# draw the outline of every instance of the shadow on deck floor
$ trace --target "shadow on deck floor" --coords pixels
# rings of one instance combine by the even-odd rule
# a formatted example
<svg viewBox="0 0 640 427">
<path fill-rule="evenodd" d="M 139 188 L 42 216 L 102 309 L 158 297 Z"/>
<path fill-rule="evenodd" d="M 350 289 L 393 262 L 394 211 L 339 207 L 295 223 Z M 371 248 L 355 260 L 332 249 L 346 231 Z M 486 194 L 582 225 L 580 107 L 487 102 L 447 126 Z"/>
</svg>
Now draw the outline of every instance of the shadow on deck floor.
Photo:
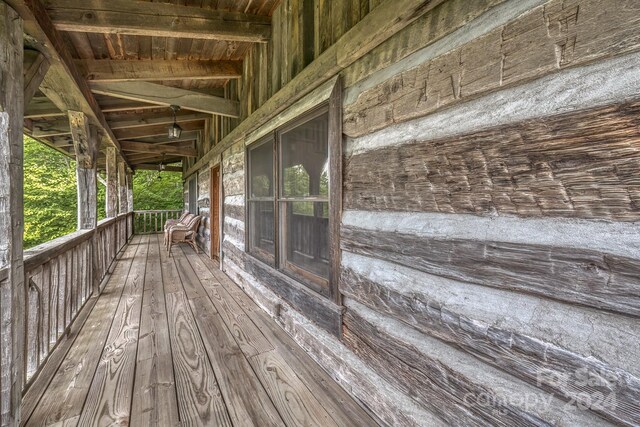
<svg viewBox="0 0 640 427">
<path fill-rule="evenodd" d="M 203 425 L 268 426 L 272 425 L 367 426 L 376 425 L 375 421 L 352 399 L 270 318 L 206 256 L 197 254 L 185 245 L 175 246 L 170 259 L 164 249 L 159 235 L 136 235 L 125 249 L 101 295 L 88 303 L 64 342 L 57 347 L 43 370 L 52 381 L 29 388 L 23 402 L 23 422 L 27 425 L 117 425 L 148 426 Z"/>
</svg>

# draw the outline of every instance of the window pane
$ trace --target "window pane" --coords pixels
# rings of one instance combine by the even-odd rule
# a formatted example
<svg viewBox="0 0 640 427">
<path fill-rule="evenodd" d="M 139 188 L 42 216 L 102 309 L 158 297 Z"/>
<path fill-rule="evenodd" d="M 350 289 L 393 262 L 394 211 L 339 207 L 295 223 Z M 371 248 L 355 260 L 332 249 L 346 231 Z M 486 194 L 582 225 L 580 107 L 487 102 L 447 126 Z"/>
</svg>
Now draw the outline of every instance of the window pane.
<svg viewBox="0 0 640 427">
<path fill-rule="evenodd" d="M 328 183 L 329 179 L 328 162 L 328 114 L 326 113 L 281 135 L 281 163 L 280 167 L 281 175 L 281 196 L 285 198 L 313 196 L 328 196 Z"/>
<path fill-rule="evenodd" d="M 285 268 L 301 275 L 305 278 L 309 278 L 307 272 L 324 279 L 328 279 L 329 273 L 329 254 L 328 229 L 329 225 L 328 212 L 328 202 L 285 202 L 281 204 L 283 220 L 283 240 L 284 245 L 282 258 L 285 264 Z"/>
<path fill-rule="evenodd" d="M 249 252 L 266 262 L 273 264 L 275 252 L 274 233 L 274 203 L 270 201 L 260 201 L 258 202 L 249 202 Z"/>
<path fill-rule="evenodd" d="M 250 177 L 250 197 L 266 197 L 273 196 L 274 192 L 273 179 L 274 172 L 273 163 L 273 141 L 268 141 L 249 151 L 250 161 L 249 159 L 250 167 L 249 175 Z"/>
</svg>

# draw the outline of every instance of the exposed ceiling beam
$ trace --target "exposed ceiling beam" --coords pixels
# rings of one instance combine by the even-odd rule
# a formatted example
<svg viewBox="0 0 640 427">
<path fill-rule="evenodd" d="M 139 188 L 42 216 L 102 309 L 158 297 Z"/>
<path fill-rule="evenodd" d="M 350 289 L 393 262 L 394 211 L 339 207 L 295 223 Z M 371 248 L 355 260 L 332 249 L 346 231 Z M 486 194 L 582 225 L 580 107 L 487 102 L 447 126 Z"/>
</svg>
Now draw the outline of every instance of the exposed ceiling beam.
<svg viewBox="0 0 640 427">
<path fill-rule="evenodd" d="M 126 0 L 48 0 L 46 8 L 57 30 L 79 32 L 105 33 L 150 36 L 224 40 L 250 42 L 265 42 L 269 40 L 271 29 L 269 17 L 222 11 L 168 4 Z"/>
<path fill-rule="evenodd" d="M 60 117 L 53 120 L 45 121 L 32 121 L 32 136 L 36 138 L 54 137 L 55 136 L 70 135 L 71 133 L 69 122 L 68 118 L 64 117 Z"/>
<path fill-rule="evenodd" d="M 156 104 L 150 104 L 145 102 L 133 101 L 125 99 L 117 98 L 107 98 L 103 99 L 99 99 L 99 103 L 101 110 L 105 113 L 128 111 L 132 111 L 145 110 L 156 109 L 160 107 Z"/>
<path fill-rule="evenodd" d="M 165 106 L 177 105 L 185 109 L 236 118 L 239 117 L 239 103 L 235 101 L 178 88 L 170 87 L 154 83 L 144 82 L 91 82 L 92 92 L 104 95 L 137 101 L 152 103 Z"/>
<path fill-rule="evenodd" d="M 119 129 L 114 131 L 118 139 L 125 140 L 156 136 L 163 136 L 168 137 L 168 127 L 164 125 L 156 125 L 137 128 Z M 195 122 L 187 122 L 180 125 L 184 131 L 192 131 L 201 130 L 205 127 L 203 121 L 199 121 Z"/>
<path fill-rule="evenodd" d="M 161 145 L 142 143 L 131 141 L 121 141 L 121 145 L 124 150 L 144 153 L 148 153 L 169 155 L 189 157 L 197 157 L 197 149 L 184 147 L 182 148 L 165 145 Z"/>
<path fill-rule="evenodd" d="M 134 164 L 133 167 L 136 170 L 159 170 L 159 165 L 155 164 Z M 181 173 L 183 169 L 182 166 L 164 166 L 164 168 L 161 172 L 179 172 Z"/>
<path fill-rule="evenodd" d="M 180 138 L 174 139 L 168 139 L 167 135 L 156 136 L 150 137 L 145 137 L 135 138 L 137 142 L 143 142 L 160 144 L 164 144 L 168 143 L 173 144 L 181 142 L 193 142 L 200 137 L 200 131 L 183 131 Z"/>
<path fill-rule="evenodd" d="M 50 61 L 50 67 L 40 87 L 41 92 L 45 94 L 61 111 L 75 111 L 82 112 L 88 116 L 92 124 L 96 125 L 101 134 L 114 146 L 120 151 L 119 143 L 109 128 L 103 115 L 86 81 L 79 72 L 61 34 L 54 26 L 48 14 L 40 0 L 3 0 L 10 6 L 17 11 L 23 20 L 24 32 L 29 36 L 24 40 L 27 47 L 44 53 Z"/>
<path fill-rule="evenodd" d="M 36 50 L 30 49 L 25 49 L 24 54 L 24 104 L 27 106 L 37 91 L 45 76 L 48 70 L 50 65 L 49 61 L 44 54 Z"/>
<path fill-rule="evenodd" d="M 88 80 L 108 82 L 145 80 L 146 81 L 179 80 L 187 79 L 208 80 L 220 79 L 225 80 L 239 78 L 242 74 L 242 61 L 206 60 L 114 60 L 107 59 L 98 60 L 76 60 L 77 65 Z"/>
<path fill-rule="evenodd" d="M 163 116 L 151 115 L 144 115 L 140 116 L 134 115 L 128 115 L 128 117 L 115 118 L 107 121 L 113 130 L 130 128 L 143 127 L 155 125 L 167 125 L 174 122 L 174 116 L 172 115 Z M 211 115 L 204 113 L 190 113 L 188 114 L 184 114 L 176 115 L 176 121 L 180 123 L 203 120 L 211 117 Z"/>
<path fill-rule="evenodd" d="M 25 118 L 44 117 L 51 117 L 66 116 L 66 113 L 63 112 L 52 103 L 48 98 L 44 97 L 33 97 L 28 104 L 25 109 Z"/>
</svg>

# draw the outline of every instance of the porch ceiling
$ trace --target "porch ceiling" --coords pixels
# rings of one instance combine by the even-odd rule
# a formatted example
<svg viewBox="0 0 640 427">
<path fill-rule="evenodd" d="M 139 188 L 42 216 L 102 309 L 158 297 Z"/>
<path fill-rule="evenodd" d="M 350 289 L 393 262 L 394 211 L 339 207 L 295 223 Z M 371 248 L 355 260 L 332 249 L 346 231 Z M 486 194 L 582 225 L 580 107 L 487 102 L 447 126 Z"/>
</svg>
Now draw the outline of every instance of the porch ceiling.
<svg viewBox="0 0 640 427">
<path fill-rule="evenodd" d="M 186 156 L 192 154 L 208 120 L 217 115 L 236 116 L 237 103 L 224 99 L 226 86 L 229 80 L 241 78 L 243 60 L 253 43 L 265 43 L 270 36 L 270 16 L 280 0 L 169 0 L 161 3 L 148 0 L 6 0 L 23 17 L 25 24 L 25 49 L 40 51 L 51 64 L 39 87 L 25 100 L 25 133 L 74 158 L 74 153 L 67 117 L 67 110 L 83 111 L 103 136 L 103 148 L 113 144 L 132 169 L 159 163 L 163 157 L 149 158 L 121 147 L 120 141 L 154 143 L 149 137 L 159 136 L 159 128 L 166 128 L 167 118 L 173 116 L 167 105 L 175 104 L 183 107 L 177 118 L 187 134 L 193 135 L 190 145 L 185 145 L 184 138 L 174 142 L 163 140 L 159 142 L 172 154 L 184 159 L 179 151 L 184 148 Z M 25 67 L 35 69 L 37 55 L 30 55 Z M 104 165 L 104 158 L 99 158 L 98 165 Z"/>
</svg>

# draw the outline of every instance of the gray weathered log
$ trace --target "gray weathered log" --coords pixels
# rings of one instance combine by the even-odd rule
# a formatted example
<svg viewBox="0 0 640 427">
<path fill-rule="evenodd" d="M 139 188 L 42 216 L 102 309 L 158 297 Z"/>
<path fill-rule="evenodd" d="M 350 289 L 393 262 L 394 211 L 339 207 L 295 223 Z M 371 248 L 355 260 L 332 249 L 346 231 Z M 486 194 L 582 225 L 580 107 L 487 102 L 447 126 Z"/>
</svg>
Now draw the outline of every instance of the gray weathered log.
<svg viewBox="0 0 640 427">
<path fill-rule="evenodd" d="M 128 208 L 128 204 L 127 187 L 125 169 L 126 169 L 125 164 L 122 160 L 118 159 L 118 174 L 117 178 L 118 182 L 118 196 L 119 214 L 123 214 L 127 213 Z"/>
<path fill-rule="evenodd" d="M 18 14 L 4 2 L 0 2 L 0 181 L 0 268 L 7 268 L 6 278 L 0 282 L 0 426 L 19 425 L 22 384 L 24 380 L 23 359 L 24 323 L 25 304 L 24 295 L 23 244 L 23 129 L 23 24 Z"/>
<path fill-rule="evenodd" d="M 109 218 L 115 217 L 118 213 L 118 184 L 117 177 L 118 173 L 117 168 L 117 153 L 114 147 L 106 147 L 106 173 L 107 177 L 106 196 L 106 216 Z"/>
<path fill-rule="evenodd" d="M 342 227 L 342 245 L 345 250 L 390 261 L 432 274 L 472 283 L 529 293 L 566 302 L 604 309 L 640 317 L 640 260 L 588 250 L 538 245 L 531 245 L 489 241 L 435 238 L 399 233 L 358 229 L 353 227 Z"/>
<path fill-rule="evenodd" d="M 417 295 L 405 295 L 362 276 L 350 269 L 344 269 L 341 276 L 341 292 L 376 311 L 404 322 L 422 332 L 451 344 L 494 366 L 546 390 L 585 405 L 598 414 L 615 422 L 633 425 L 640 413 L 640 380 L 629 373 L 592 357 L 587 357 L 545 341 L 470 318 L 444 306 L 438 301 L 424 299 Z M 615 406 L 602 405 L 593 398 L 601 394 L 605 397 L 615 396 Z M 393 353 L 402 355 L 402 360 L 410 361 L 410 354 L 404 349 L 395 347 Z M 358 321 L 347 321 L 349 328 L 359 329 Z M 587 378 L 600 379 L 586 382 Z M 372 335 L 365 340 L 375 340 Z M 387 342 L 384 347 L 391 349 Z"/>
<path fill-rule="evenodd" d="M 640 167 L 640 156 L 634 148 L 640 114 L 640 102 L 634 101 L 501 126 L 443 139 L 429 140 L 427 134 L 422 140 L 363 152 L 350 156 L 345 165 L 345 209 L 461 213 L 497 213 L 530 216 L 597 218 L 627 221 L 640 220 L 640 190 L 636 183 L 636 172 Z"/>
<path fill-rule="evenodd" d="M 97 222 L 97 158 L 99 145 L 97 131 L 95 127 L 89 125 L 89 118 L 82 112 L 69 111 L 69 122 L 73 138 L 74 148 L 76 156 L 77 169 L 78 225 L 78 229 L 95 229 Z"/>
<path fill-rule="evenodd" d="M 45 55 L 38 51 L 30 49 L 26 49 L 24 53 L 24 61 L 25 65 L 24 72 L 24 105 L 27 106 L 37 91 L 49 68 L 50 64 Z"/>
</svg>

